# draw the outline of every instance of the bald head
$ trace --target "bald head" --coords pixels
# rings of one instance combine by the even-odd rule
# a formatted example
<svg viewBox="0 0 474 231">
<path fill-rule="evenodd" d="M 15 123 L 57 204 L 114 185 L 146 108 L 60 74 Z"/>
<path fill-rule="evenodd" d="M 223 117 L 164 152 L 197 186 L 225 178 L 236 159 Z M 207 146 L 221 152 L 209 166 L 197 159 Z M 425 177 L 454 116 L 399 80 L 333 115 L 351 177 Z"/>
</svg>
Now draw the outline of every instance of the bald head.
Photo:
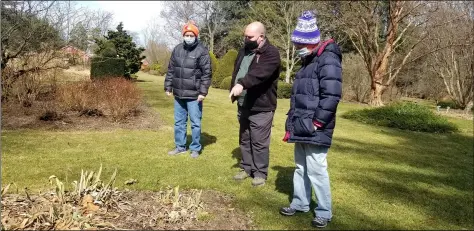
<svg viewBox="0 0 474 231">
<path fill-rule="evenodd" d="M 253 50 L 259 47 L 261 47 L 264 42 L 265 38 L 265 29 L 264 25 L 260 22 L 253 22 L 248 25 L 247 26 L 244 33 L 245 39 L 245 43 L 246 49 L 251 50 Z"/>
<path fill-rule="evenodd" d="M 265 29 L 264 25 L 260 22 L 256 21 L 258 22 L 253 22 L 248 25 L 247 26 L 245 30 L 245 35 L 249 34 L 253 34 L 258 36 L 261 35 L 265 35 Z"/>
</svg>

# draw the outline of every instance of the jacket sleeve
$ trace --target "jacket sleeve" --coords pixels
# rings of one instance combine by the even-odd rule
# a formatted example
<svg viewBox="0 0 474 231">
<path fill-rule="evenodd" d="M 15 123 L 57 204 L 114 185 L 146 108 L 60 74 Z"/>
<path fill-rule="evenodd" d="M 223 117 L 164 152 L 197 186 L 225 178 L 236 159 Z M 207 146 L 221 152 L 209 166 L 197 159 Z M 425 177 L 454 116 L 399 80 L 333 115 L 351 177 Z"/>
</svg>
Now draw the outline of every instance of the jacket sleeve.
<svg viewBox="0 0 474 231">
<path fill-rule="evenodd" d="M 208 94 L 208 90 L 211 84 L 212 72 L 212 68 L 210 56 L 208 51 L 207 50 L 200 56 L 199 61 L 199 65 L 201 69 L 202 72 L 200 89 L 199 90 L 199 94 L 205 96 Z"/>
<path fill-rule="evenodd" d="M 238 63 L 241 58 L 244 54 L 243 53 L 243 49 L 240 49 L 237 56 L 236 60 L 234 62 L 234 67 L 231 82 L 229 89 L 229 93 L 231 91 L 235 84 L 235 79 L 237 74 L 240 67 L 241 66 L 237 66 Z"/>
<path fill-rule="evenodd" d="M 321 59 L 319 66 L 319 96 L 320 98 L 318 106 L 315 111 L 314 120 L 320 123 L 324 126 L 330 122 L 335 115 L 336 110 L 342 94 L 342 71 L 341 60 L 339 56 L 332 52 L 326 52 L 321 55 L 320 59 Z M 315 72 L 314 75 L 318 75 Z"/>
<path fill-rule="evenodd" d="M 168 70 L 165 79 L 164 86 L 164 90 L 168 92 L 171 92 L 172 90 L 172 81 L 174 77 L 174 66 L 176 65 L 176 61 L 175 57 L 176 47 L 172 52 L 168 67 Z"/>
<path fill-rule="evenodd" d="M 259 58 L 255 57 L 257 60 L 258 65 L 255 66 L 255 68 L 250 69 L 245 77 L 239 80 L 238 83 L 242 85 L 244 89 L 248 89 L 258 85 L 264 82 L 269 79 L 276 70 L 280 68 L 281 63 L 279 51 L 275 48 L 270 52 L 264 52 Z"/>
</svg>

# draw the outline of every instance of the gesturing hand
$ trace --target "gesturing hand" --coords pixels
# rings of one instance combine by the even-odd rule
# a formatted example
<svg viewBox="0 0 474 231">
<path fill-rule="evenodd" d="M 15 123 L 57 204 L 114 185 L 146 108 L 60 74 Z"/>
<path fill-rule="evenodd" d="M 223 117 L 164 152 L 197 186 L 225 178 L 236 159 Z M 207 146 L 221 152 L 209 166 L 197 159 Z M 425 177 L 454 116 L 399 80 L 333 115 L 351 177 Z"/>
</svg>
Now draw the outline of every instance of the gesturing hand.
<svg viewBox="0 0 474 231">
<path fill-rule="evenodd" d="M 230 98 L 233 96 L 238 96 L 242 93 L 243 89 L 243 86 L 240 84 L 236 84 L 232 89 L 229 95 L 229 99 Z"/>
</svg>

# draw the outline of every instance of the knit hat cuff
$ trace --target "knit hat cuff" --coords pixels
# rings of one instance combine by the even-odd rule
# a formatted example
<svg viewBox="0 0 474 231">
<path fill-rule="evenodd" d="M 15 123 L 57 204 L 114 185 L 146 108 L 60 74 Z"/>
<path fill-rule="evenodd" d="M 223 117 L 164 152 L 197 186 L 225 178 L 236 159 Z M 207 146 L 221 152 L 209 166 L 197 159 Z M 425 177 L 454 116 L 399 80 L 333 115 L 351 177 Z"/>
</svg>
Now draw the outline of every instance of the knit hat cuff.
<svg viewBox="0 0 474 231">
<path fill-rule="evenodd" d="M 291 36 L 291 40 L 293 43 L 306 44 L 316 44 L 320 42 L 320 31 L 318 30 L 310 32 L 302 32 L 294 30 Z"/>
</svg>

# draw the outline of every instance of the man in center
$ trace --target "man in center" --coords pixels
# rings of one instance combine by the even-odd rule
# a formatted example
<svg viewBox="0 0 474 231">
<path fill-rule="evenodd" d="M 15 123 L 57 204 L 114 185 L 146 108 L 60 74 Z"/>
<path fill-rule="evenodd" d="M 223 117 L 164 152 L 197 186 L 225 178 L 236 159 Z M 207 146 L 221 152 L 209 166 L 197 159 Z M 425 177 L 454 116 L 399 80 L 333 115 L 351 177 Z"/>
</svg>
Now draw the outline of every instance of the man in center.
<svg viewBox="0 0 474 231">
<path fill-rule="evenodd" d="M 265 34 L 265 28 L 263 24 L 259 22 L 253 22 L 247 26 L 244 33 L 245 45 L 239 52 L 235 62 L 233 71 L 229 97 L 238 104 L 238 119 L 240 124 L 239 141 L 242 157 L 240 164 L 241 171 L 233 177 L 236 180 L 243 180 L 249 177 L 253 177 L 252 186 L 260 186 L 264 185 L 268 175 L 270 138 L 272 123 L 277 104 L 277 85 L 280 72 L 281 59 L 278 49 L 270 43 Z"/>
</svg>

